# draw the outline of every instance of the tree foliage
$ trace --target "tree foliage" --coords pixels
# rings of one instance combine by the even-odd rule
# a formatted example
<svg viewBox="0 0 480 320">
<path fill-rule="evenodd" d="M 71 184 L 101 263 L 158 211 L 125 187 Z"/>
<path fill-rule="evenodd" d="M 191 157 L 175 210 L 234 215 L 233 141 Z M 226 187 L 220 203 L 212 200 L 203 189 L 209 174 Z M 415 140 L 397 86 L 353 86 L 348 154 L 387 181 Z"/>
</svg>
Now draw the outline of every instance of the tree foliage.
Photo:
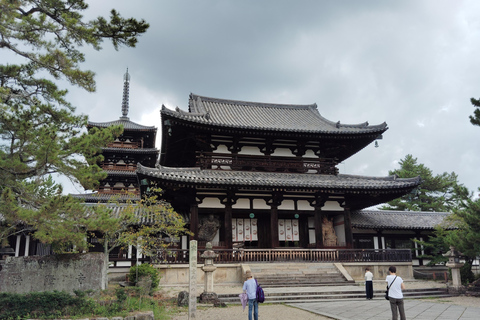
<svg viewBox="0 0 480 320">
<path fill-rule="evenodd" d="M 412 211 L 426 211 L 449 212 L 460 206 L 461 202 L 469 197 L 469 192 L 467 188 L 458 182 L 458 177 L 454 172 L 450 173 L 445 172 L 441 174 L 434 175 L 431 169 L 420 163 L 412 155 L 408 154 L 404 159 L 400 160 L 400 168 L 389 172 L 390 175 L 395 175 L 401 178 L 410 178 L 420 176 L 422 180 L 421 185 L 411 193 L 403 196 L 387 203 L 382 209 L 387 210 Z"/>
<path fill-rule="evenodd" d="M 126 248 L 130 245 L 135 246 L 139 252 L 153 260 L 162 259 L 168 251 L 167 249 L 177 240 L 183 235 L 191 234 L 189 230 L 185 228 L 185 222 L 181 215 L 175 212 L 170 204 L 158 198 L 162 190 L 158 188 L 152 188 L 149 193 L 144 195 L 141 201 L 122 203 L 113 198 L 109 203 L 103 204 L 98 204 L 92 207 L 86 223 L 89 229 L 97 231 L 100 235 L 104 250 L 105 256 L 107 260 L 105 265 L 108 266 L 108 261 L 109 253 L 118 247 Z"/>
<path fill-rule="evenodd" d="M 0 61 L 0 95 L 0 208 L 2 213 L 0 231 L 0 241 L 4 244 L 8 236 L 20 232 L 36 230 L 35 236 L 43 242 L 62 243 L 69 239 L 81 249 L 86 245 L 85 241 L 79 241 L 78 224 L 71 222 L 80 217 L 83 210 L 74 199 L 62 194 L 62 187 L 52 181 L 51 174 L 57 174 L 65 176 L 87 189 L 94 189 L 106 175 L 97 164 L 102 158 L 98 151 L 123 130 L 120 126 L 102 130 L 93 130 L 88 134 L 83 129 L 87 123 L 87 116 L 75 114 L 75 108 L 66 100 L 67 90 L 59 88 L 54 81 L 63 79 L 90 92 L 95 90 L 94 72 L 80 69 L 80 65 L 85 59 L 80 47 L 90 46 L 99 51 L 103 40 L 110 40 L 116 49 L 122 46 L 134 47 L 138 37 L 148 29 L 147 22 L 123 18 L 113 9 L 109 20 L 102 17 L 86 22 L 81 13 L 89 7 L 84 0 L 0 0 L 0 48 L 24 63 L 14 64 L 4 60 Z"/>
<path fill-rule="evenodd" d="M 478 99 L 471 98 L 471 102 L 474 107 L 476 108 L 474 111 L 473 115 L 469 116 L 470 120 L 470 122 L 474 125 L 480 126 L 480 99 L 476 100 Z"/>
<path fill-rule="evenodd" d="M 446 241 L 449 245 L 454 246 L 467 257 L 470 262 L 471 263 L 475 257 L 480 256 L 480 199 L 468 199 L 463 202 L 461 207 L 455 210 L 454 214 L 449 219 L 451 223 L 457 227 L 457 229 L 451 231 L 446 237 Z"/>
</svg>

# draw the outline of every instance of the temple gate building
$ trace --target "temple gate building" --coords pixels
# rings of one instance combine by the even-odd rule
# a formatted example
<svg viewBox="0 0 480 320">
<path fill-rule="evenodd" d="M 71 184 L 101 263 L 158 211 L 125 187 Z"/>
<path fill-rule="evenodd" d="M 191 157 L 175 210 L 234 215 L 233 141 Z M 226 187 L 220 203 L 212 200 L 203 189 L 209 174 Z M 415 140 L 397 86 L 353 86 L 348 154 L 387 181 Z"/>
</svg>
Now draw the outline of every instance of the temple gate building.
<svg viewBox="0 0 480 320">
<path fill-rule="evenodd" d="M 287 105 L 219 99 L 190 94 L 188 113 L 179 109 L 171 110 L 163 106 L 161 112 L 162 136 L 161 153 L 157 167 L 138 163 L 136 171 L 143 190 L 154 185 L 163 189 L 162 197 L 170 203 L 178 213 L 183 215 L 200 246 L 209 241 L 218 248 L 354 248 L 352 213 L 365 208 L 389 201 L 410 192 L 420 184 L 420 178 L 401 179 L 394 176 L 382 177 L 371 177 L 340 174 L 337 167 L 339 163 L 352 156 L 377 139 L 388 129 L 386 123 L 371 126 L 367 123 L 351 124 L 330 121 L 321 116 L 316 105 Z"/>
</svg>

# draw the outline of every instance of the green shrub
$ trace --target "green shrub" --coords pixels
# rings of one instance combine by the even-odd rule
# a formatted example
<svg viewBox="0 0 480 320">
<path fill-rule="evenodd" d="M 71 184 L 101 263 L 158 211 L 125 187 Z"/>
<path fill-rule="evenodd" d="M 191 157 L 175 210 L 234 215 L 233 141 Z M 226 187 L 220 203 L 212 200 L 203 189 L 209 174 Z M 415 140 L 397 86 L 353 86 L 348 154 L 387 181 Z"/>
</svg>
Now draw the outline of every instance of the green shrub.
<svg viewBox="0 0 480 320">
<path fill-rule="evenodd" d="M 460 272 L 461 280 L 463 285 L 467 285 L 475 280 L 475 276 L 471 269 L 472 267 L 470 263 L 468 262 L 467 262 L 460 268 Z"/>
<path fill-rule="evenodd" d="M 150 276 L 152 280 L 151 290 L 152 289 L 153 290 L 157 289 L 159 284 L 160 278 L 158 270 L 151 265 L 149 264 L 142 264 L 140 265 L 134 266 L 130 268 L 130 271 L 128 277 L 129 281 L 135 283 L 143 276 Z"/>
<path fill-rule="evenodd" d="M 0 293 L 0 318 L 1 320 L 12 319 L 37 318 L 56 318 L 76 312 L 80 310 L 88 312 L 94 310 L 94 302 L 90 299 L 83 297 L 73 296 L 65 292 L 54 291 L 50 292 L 35 292 L 24 294 Z"/>
</svg>

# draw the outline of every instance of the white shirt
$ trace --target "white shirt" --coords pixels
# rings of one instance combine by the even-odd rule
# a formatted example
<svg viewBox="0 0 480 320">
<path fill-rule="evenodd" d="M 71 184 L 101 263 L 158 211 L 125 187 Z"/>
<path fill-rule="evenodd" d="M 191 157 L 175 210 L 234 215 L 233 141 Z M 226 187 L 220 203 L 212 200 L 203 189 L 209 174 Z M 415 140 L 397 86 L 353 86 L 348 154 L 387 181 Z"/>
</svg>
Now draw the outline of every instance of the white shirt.
<svg viewBox="0 0 480 320">
<path fill-rule="evenodd" d="M 365 274 L 365 281 L 373 281 L 373 274 L 369 271 L 368 270 Z"/>
<path fill-rule="evenodd" d="M 403 295 L 401 287 L 402 282 L 403 284 L 403 280 L 401 277 L 393 275 L 388 275 L 386 278 L 387 285 L 390 287 L 388 296 L 397 299 L 403 299 Z"/>
</svg>

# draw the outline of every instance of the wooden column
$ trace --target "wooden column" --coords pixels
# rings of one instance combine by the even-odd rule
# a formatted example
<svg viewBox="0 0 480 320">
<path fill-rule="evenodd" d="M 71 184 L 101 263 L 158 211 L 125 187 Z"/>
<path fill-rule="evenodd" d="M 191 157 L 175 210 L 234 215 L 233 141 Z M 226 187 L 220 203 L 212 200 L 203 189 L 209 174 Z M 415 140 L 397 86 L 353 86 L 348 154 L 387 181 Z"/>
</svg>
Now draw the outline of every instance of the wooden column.
<svg viewBox="0 0 480 320">
<path fill-rule="evenodd" d="M 232 227 L 232 221 L 233 211 L 232 207 L 237 201 L 237 197 L 235 197 L 235 190 L 228 190 L 226 197 L 220 198 L 220 202 L 225 206 L 224 219 L 224 237 L 225 245 L 227 249 L 233 249 L 232 232 L 233 234 Z"/>
<path fill-rule="evenodd" d="M 323 248 L 323 239 L 322 220 L 322 215 L 321 208 L 319 207 L 315 207 L 314 215 L 315 233 L 316 248 Z"/>
<path fill-rule="evenodd" d="M 271 198 L 266 201 L 268 205 L 270 205 L 271 209 L 270 216 L 270 244 L 271 248 L 274 248 L 279 247 L 279 243 L 278 222 L 278 206 L 281 204 L 283 197 L 281 193 L 274 192 L 276 193 L 273 193 L 272 198 Z"/>
<path fill-rule="evenodd" d="M 328 198 L 328 196 L 317 194 L 315 197 L 314 202 L 313 200 L 310 204 L 314 207 L 314 214 L 315 234 L 316 248 L 322 248 L 324 247 L 323 242 L 323 228 L 322 213 L 321 209 L 324 205 Z"/>
<path fill-rule="evenodd" d="M 353 248 L 353 236 L 351 222 L 351 217 L 350 208 L 346 207 L 344 209 L 344 220 L 345 234 L 346 244 L 347 248 Z"/>
<path fill-rule="evenodd" d="M 230 202 L 225 205 L 225 214 L 224 218 L 225 222 L 224 221 L 225 235 L 225 245 L 227 249 L 233 249 L 232 232 L 232 203 Z"/>
</svg>

